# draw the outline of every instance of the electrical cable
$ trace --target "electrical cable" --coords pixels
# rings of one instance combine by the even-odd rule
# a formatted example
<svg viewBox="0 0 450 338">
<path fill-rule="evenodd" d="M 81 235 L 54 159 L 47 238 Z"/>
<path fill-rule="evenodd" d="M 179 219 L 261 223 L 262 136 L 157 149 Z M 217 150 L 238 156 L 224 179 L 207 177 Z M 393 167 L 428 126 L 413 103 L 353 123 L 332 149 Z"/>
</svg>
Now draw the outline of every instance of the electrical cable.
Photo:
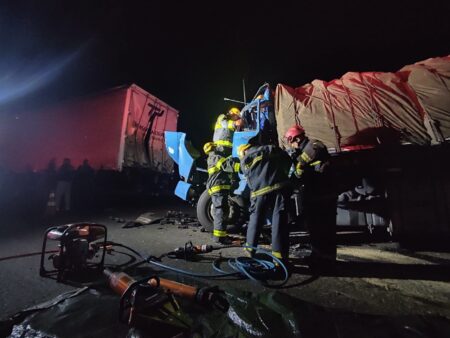
<svg viewBox="0 0 450 338">
<path fill-rule="evenodd" d="M 42 253 L 40 250 L 39 252 L 35 252 L 20 254 L 9 256 L 4 257 L 0 257 L 0 261 L 4 261 L 6 260 L 20 258 L 32 256 L 39 255 L 43 254 Z M 56 253 L 60 251 L 58 250 L 48 250 L 44 252 L 47 254 L 50 253 Z"/>
</svg>

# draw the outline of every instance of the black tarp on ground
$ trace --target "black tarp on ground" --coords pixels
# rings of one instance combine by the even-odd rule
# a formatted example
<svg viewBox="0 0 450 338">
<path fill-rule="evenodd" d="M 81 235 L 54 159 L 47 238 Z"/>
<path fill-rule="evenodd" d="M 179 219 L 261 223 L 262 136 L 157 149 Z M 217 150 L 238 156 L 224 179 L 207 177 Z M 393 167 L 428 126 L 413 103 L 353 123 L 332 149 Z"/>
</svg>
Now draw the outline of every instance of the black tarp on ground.
<svg viewBox="0 0 450 338">
<path fill-rule="evenodd" d="M 387 317 L 341 312 L 320 307 L 297 299 L 276 291 L 257 294 L 246 292 L 231 291 L 226 294 L 231 307 L 226 314 L 181 301 L 180 303 L 182 310 L 179 315 L 191 328 L 194 337 L 335 337 L 343 338 L 414 337 L 431 337 L 442 338 L 450 336 L 450 323 L 446 318 L 419 316 L 407 316 Z M 41 311 L 30 311 L 24 319 L 18 316 L 10 337 L 14 338 L 97 337 L 121 337 L 132 336 L 126 324 L 120 323 L 118 319 L 119 297 L 106 290 L 91 290 L 79 291 L 72 297 L 62 296 L 50 308 L 47 303 Z M 168 332 L 155 329 L 147 333 L 146 337 L 166 337 Z M 0 332 L 5 333 L 7 328 L 11 329 L 12 322 L 0 324 Z"/>
</svg>

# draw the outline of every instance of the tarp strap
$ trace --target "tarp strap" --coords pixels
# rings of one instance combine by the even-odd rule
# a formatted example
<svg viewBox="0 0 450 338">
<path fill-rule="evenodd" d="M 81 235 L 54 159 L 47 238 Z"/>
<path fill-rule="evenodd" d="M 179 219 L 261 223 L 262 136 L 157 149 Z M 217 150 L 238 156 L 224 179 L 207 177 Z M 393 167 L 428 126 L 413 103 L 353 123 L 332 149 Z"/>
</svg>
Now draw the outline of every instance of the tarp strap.
<svg viewBox="0 0 450 338">
<path fill-rule="evenodd" d="M 341 137 L 339 133 L 338 127 L 337 127 L 335 119 L 335 115 L 332 102 L 331 99 L 331 94 L 326 87 L 324 87 L 325 93 L 327 100 L 327 102 L 324 102 L 325 106 L 327 106 L 328 105 L 330 110 L 332 121 L 332 127 L 335 135 L 336 141 L 336 146 L 338 151 L 340 152 L 341 150 L 340 143 Z"/>
</svg>

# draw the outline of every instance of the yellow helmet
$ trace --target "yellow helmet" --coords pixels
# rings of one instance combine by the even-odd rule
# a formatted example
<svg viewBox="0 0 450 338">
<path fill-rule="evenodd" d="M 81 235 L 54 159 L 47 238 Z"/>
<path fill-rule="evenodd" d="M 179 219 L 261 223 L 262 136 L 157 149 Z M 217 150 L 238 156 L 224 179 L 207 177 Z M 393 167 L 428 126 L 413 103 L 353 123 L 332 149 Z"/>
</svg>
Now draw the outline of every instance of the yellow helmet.
<svg viewBox="0 0 450 338">
<path fill-rule="evenodd" d="M 237 151 L 239 159 L 240 157 L 241 159 L 244 155 L 244 151 L 251 147 L 251 145 L 249 144 L 243 144 L 239 146 Z"/>
<path fill-rule="evenodd" d="M 206 154 L 207 154 L 214 150 L 215 149 L 215 145 L 214 142 L 207 142 L 203 147 L 203 149 L 205 153 Z"/>
<path fill-rule="evenodd" d="M 238 108 L 234 107 L 230 109 L 228 113 L 231 115 L 240 115 L 240 110 Z"/>
</svg>

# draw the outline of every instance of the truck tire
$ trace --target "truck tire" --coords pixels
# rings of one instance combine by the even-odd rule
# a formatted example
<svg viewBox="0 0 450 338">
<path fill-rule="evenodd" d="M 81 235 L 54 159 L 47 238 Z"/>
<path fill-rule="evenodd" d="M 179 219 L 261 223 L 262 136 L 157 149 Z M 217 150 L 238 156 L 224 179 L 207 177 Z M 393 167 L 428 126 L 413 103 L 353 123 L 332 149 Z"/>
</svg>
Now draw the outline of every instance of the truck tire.
<svg viewBox="0 0 450 338">
<path fill-rule="evenodd" d="M 212 203 L 211 196 L 209 195 L 207 190 L 205 190 L 200 196 L 197 205 L 197 217 L 200 224 L 207 232 L 212 232 L 213 228 L 213 219 L 211 211 L 212 209 Z"/>
</svg>

